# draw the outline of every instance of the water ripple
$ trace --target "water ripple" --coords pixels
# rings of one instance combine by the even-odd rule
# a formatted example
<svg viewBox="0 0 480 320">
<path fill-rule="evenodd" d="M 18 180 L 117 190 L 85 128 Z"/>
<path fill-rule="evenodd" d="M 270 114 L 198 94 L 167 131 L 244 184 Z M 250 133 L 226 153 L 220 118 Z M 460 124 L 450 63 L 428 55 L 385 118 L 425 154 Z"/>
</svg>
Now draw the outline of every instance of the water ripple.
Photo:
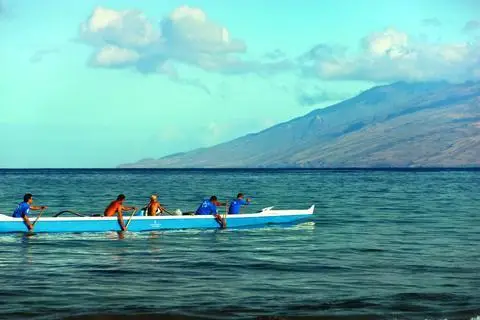
<svg viewBox="0 0 480 320">
<path fill-rule="evenodd" d="M 293 226 L 238 230 L 204 231 L 187 230 L 140 233 L 127 232 L 123 238 L 116 233 L 41 234 L 28 237 L 21 235 L 0 235 L 0 266 L 2 273 L 0 315 L 10 319 L 221 319 L 395 319 L 472 319 L 480 315 L 480 257 L 479 208 L 480 172 L 391 172 L 325 171 L 206 171 L 70 171 L 33 171 L 0 171 L 3 188 L 0 193 L 0 211 L 10 212 L 26 189 L 34 193 L 38 203 L 50 205 L 50 213 L 68 209 L 84 212 L 101 212 L 106 204 L 119 193 L 125 193 L 129 204 L 140 206 L 147 200 L 150 192 L 159 192 L 161 201 L 173 208 L 192 210 L 201 198 L 215 193 L 222 199 L 243 190 L 253 196 L 256 202 L 245 210 L 250 212 L 273 205 L 283 208 L 304 208 L 316 203 L 316 215 L 312 221 Z"/>
</svg>

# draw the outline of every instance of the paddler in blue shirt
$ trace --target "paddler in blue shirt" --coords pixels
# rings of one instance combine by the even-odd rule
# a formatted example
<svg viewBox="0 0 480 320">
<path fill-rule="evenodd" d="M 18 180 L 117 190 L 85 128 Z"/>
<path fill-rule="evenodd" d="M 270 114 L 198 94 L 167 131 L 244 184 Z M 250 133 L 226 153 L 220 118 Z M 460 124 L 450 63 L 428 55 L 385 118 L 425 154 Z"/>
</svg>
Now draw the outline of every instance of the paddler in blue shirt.
<svg viewBox="0 0 480 320">
<path fill-rule="evenodd" d="M 24 195 L 23 202 L 19 203 L 12 216 L 12 217 L 17 218 L 23 218 L 23 219 L 29 230 L 30 230 L 34 229 L 28 217 L 30 210 L 43 210 L 49 208 L 46 206 L 34 206 L 30 205 L 33 203 L 33 198 L 32 194 L 28 193 Z"/>
<path fill-rule="evenodd" d="M 238 214 L 240 213 L 240 209 L 242 205 L 249 205 L 251 200 L 250 198 L 244 199 L 244 194 L 242 193 L 238 193 L 237 198 L 231 202 L 229 207 L 228 214 Z"/>
<path fill-rule="evenodd" d="M 225 203 L 220 203 L 217 198 L 216 196 L 211 196 L 209 200 L 204 200 L 200 206 L 197 209 L 195 214 L 198 215 L 213 215 L 218 224 L 222 227 L 220 228 L 226 228 L 226 223 L 225 219 L 222 218 L 218 212 L 217 206 L 223 206 L 227 204 Z"/>
<path fill-rule="evenodd" d="M 211 196 L 209 200 L 204 200 L 197 209 L 195 213 L 197 215 L 214 215 L 218 214 L 218 211 L 217 206 L 221 206 L 226 204 L 224 203 L 220 203 L 217 198 L 216 196 Z"/>
</svg>

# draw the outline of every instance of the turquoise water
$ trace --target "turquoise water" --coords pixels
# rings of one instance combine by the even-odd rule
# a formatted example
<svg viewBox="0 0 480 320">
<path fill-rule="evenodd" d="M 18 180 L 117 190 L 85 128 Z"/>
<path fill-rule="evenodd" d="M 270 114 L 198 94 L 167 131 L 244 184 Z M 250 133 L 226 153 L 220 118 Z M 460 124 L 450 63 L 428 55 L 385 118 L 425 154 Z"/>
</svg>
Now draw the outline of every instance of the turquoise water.
<svg viewBox="0 0 480 320">
<path fill-rule="evenodd" d="M 0 212 L 10 214 L 25 192 L 33 192 L 37 204 L 48 204 L 50 214 L 69 209 L 85 213 L 99 213 L 119 193 L 126 193 L 128 204 L 139 207 L 147 202 L 150 192 L 158 193 L 161 202 L 171 209 L 194 210 L 203 198 L 215 194 L 222 200 L 241 191 L 254 198 L 254 204 L 242 210 L 250 212 L 269 206 L 304 209 L 315 203 L 317 211 L 312 221 L 289 227 L 273 227 L 247 230 L 179 231 L 136 233 L 66 234 L 0 235 L 0 312 L 2 319 L 58 319 L 77 316 L 110 315 L 125 318 L 143 315 L 147 318 L 162 315 L 198 317 L 213 319 L 254 319 L 261 316 L 276 315 L 291 319 L 304 316 L 320 319 L 469 319 L 480 316 L 480 171 L 382 171 L 234 170 L 191 171 L 159 170 L 0 170 Z"/>
</svg>

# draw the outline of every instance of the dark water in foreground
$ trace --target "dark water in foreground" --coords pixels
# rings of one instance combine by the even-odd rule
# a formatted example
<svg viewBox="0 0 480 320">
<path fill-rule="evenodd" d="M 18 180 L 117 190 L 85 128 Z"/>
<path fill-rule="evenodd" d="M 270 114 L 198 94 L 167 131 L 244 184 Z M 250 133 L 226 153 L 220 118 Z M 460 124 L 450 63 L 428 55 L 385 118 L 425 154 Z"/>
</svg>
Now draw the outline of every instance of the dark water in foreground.
<svg viewBox="0 0 480 320">
<path fill-rule="evenodd" d="M 142 206 L 152 191 L 160 194 L 160 200 L 172 209 L 193 210 L 203 197 L 215 194 L 221 199 L 242 191 L 254 197 L 256 204 L 244 210 L 250 212 L 273 204 L 281 208 L 305 208 L 316 203 L 316 215 L 313 221 L 291 227 L 242 230 L 128 233 L 122 238 L 116 233 L 94 234 L 41 234 L 28 237 L 21 235 L 0 235 L 0 319 L 55 319 L 78 316 L 121 315 L 130 319 L 146 319 L 155 316 L 172 315 L 171 320 L 186 316 L 219 319 L 254 319 L 261 316 L 276 315 L 298 320 L 304 316 L 326 319 L 480 319 L 480 171 L 401 172 L 375 171 L 74 171 L 38 170 L 34 171 L 0 171 L 0 212 L 9 214 L 24 192 L 34 192 L 37 204 L 48 204 L 50 214 L 69 208 L 86 213 L 101 212 L 106 204 L 119 193 L 127 194 L 127 204 Z"/>
</svg>

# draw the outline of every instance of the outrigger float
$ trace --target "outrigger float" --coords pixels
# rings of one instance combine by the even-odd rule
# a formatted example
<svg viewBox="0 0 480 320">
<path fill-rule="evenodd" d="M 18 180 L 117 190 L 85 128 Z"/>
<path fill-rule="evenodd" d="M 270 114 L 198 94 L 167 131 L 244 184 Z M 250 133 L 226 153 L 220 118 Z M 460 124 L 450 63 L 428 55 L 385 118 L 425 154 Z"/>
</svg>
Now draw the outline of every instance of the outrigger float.
<svg viewBox="0 0 480 320">
<path fill-rule="evenodd" d="M 35 223 L 33 232 L 38 233 L 99 232 L 121 231 L 117 216 L 105 217 L 96 215 L 90 216 L 83 216 L 70 211 L 64 211 L 54 216 L 46 216 L 30 217 L 30 220 Z M 217 229 L 220 227 L 218 222 L 213 216 L 207 215 L 176 215 L 144 216 L 128 215 L 128 213 L 123 215 L 125 223 L 129 231 L 136 232 L 166 230 L 197 229 Z M 314 204 L 309 209 L 303 210 L 276 210 L 272 207 L 264 208 L 259 212 L 246 214 L 222 215 L 226 221 L 228 228 L 236 228 L 259 227 L 270 225 L 293 224 L 306 220 L 312 216 L 314 212 Z M 0 214 L 0 233 L 10 233 L 27 232 L 28 229 L 22 218 L 15 218 L 6 215 Z M 60 216 L 64 213 L 72 213 L 76 216 Z"/>
</svg>

